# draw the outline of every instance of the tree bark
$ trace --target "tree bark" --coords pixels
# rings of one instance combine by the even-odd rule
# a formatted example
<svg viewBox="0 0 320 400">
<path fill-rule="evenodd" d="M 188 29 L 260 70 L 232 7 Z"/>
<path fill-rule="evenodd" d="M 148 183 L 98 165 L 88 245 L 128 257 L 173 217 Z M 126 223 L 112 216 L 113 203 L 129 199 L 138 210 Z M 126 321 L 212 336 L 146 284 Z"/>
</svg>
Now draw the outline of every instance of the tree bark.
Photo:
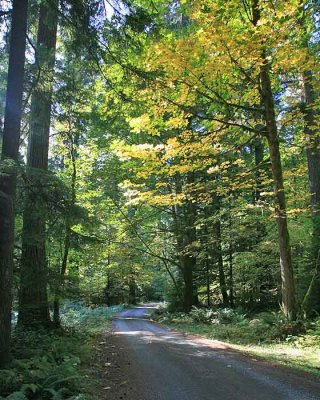
<svg viewBox="0 0 320 400">
<path fill-rule="evenodd" d="M 30 131 L 29 136 L 27 161 L 28 173 L 28 186 L 26 192 L 25 204 L 23 218 L 22 249 L 21 272 L 19 300 L 19 324 L 28 327 L 50 326 L 50 321 L 47 290 L 46 228 L 46 206 L 44 196 L 47 179 L 49 139 L 53 81 L 53 72 L 55 60 L 55 52 L 57 29 L 57 1 L 55 0 L 55 7 L 44 1 L 41 3 L 40 10 L 37 43 L 37 54 L 40 71 L 40 77 L 39 82 L 33 93 L 31 103 Z"/>
<path fill-rule="evenodd" d="M 5 113 L 1 161 L 10 160 L 13 164 L 17 163 L 19 151 L 20 130 L 22 111 L 22 103 L 25 56 L 27 24 L 27 20 L 28 0 L 13 0 L 12 19 L 12 26 L 10 40 L 10 49 Z M 4 366 L 8 361 L 10 356 L 10 338 L 11 334 L 12 282 L 14 237 L 15 205 L 16 183 L 16 168 L 11 164 L 0 176 L 0 368 Z"/>
</svg>

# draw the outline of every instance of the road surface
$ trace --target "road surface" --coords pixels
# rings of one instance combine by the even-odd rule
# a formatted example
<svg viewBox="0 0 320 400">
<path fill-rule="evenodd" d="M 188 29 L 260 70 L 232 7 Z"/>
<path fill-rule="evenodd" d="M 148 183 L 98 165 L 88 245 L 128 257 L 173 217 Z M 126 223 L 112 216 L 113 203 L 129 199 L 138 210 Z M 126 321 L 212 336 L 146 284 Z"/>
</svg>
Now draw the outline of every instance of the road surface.
<svg viewBox="0 0 320 400">
<path fill-rule="evenodd" d="M 127 392 L 125 397 L 129 400 L 299 400 L 313 400 L 320 399 L 320 383 L 306 374 L 297 372 L 284 367 L 277 367 L 232 350 L 218 342 L 186 336 L 180 333 L 174 332 L 147 320 L 148 307 L 137 307 L 120 313 L 113 323 L 114 334 L 122 351 L 131 353 L 129 367 L 134 373 L 135 382 L 131 383 L 131 387 L 139 387 L 139 396 Z"/>
</svg>

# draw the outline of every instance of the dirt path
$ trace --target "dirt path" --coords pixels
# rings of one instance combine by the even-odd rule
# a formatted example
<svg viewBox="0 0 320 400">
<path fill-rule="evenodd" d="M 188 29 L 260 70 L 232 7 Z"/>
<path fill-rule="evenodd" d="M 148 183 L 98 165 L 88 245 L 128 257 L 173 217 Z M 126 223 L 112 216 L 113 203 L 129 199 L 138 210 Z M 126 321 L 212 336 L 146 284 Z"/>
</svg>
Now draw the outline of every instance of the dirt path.
<svg viewBox="0 0 320 400">
<path fill-rule="evenodd" d="M 305 374 L 300 374 L 288 368 L 278 367 L 268 363 L 260 361 L 232 350 L 218 342 L 193 337 L 174 332 L 151 322 L 145 318 L 149 308 L 141 307 L 121 312 L 113 323 L 113 333 L 102 338 L 97 349 L 96 364 L 105 387 L 99 388 L 99 399 L 116 400 L 124 399 L 133 400 L 316 400 L 320 400 L 320 383 Z"/>
</svg>

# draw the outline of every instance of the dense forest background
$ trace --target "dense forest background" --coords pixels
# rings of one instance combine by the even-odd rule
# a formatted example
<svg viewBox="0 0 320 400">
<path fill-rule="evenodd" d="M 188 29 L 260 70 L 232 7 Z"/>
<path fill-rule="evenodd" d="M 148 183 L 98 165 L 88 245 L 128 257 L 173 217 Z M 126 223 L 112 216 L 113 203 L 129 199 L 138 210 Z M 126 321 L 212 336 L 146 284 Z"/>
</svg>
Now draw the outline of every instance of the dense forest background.
<svg viewBox="0 0 320 400">
<path fill-rule="evenodd" d="M 8 360 L 12 310 L 18 312 L 18 327 L 51 329 L 60 325 L 60 305 L 66 299 L 80 299 L 91 305 L 133 304 L 146 300 L 167 300 L 172 310 L 190 311 L 193 306 L 222 306 L 255 312 L 281 309 L 287 319 L 312 318 L 320 312 L 320 160 L 319 137 L 320 118 L 319 33 L 320 9 L 317 1 L 209 0 L 106 1 L 90 0 L 2 0 L 0 12 L 1 39 L 0 90 L 1 143 L 0 186 L 0 362 L 3 366 Z"/>
</svg>

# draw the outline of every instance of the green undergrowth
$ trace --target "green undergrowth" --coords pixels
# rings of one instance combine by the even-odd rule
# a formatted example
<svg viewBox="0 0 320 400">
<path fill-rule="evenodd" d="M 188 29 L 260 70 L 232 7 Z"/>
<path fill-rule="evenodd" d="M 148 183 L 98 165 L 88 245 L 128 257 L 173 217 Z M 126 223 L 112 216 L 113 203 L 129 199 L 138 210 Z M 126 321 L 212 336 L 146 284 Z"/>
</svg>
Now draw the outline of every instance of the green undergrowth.
<svg viewBox="0 0 320 400">
<path fill-rule="evenodd" d="M 81 303 L 75 303 L 67 302 L 62 308 L 61 316 L 62 328 L 51 331 L 29 331 L 14 329 L 12 346 L 13 360 L 7 369 L 0 370 L 0 399 L 21 400 L 39 399 L 44 400 L 58 400 L 62 399 L 75 400 L 91 399 L 87 392 L 87 385 L 85 377 L 85 368 L 90 356 L 95 336 L 105 327 L 112 315 L 120 311 L 122 307 L 87 307 Z"/>
<path fill-rule="evenodd" d="M 228 343 L 230 347 L 270 360 L 308 371 L 320 377 L 320 318 L 314 321 L 298 321 L 294 323 L 287 320 L 281 313 L 271 312 L 264 312 L 254 316 L 250 316 L 232 309 L 207 309 L 194 307 L 190 313 L 170 313 L 164 309 L 157 310 L 151 318 L 170 327 L 187 333 L 200 335 L 210 339 L 218 340 Z"/>
</svg>

